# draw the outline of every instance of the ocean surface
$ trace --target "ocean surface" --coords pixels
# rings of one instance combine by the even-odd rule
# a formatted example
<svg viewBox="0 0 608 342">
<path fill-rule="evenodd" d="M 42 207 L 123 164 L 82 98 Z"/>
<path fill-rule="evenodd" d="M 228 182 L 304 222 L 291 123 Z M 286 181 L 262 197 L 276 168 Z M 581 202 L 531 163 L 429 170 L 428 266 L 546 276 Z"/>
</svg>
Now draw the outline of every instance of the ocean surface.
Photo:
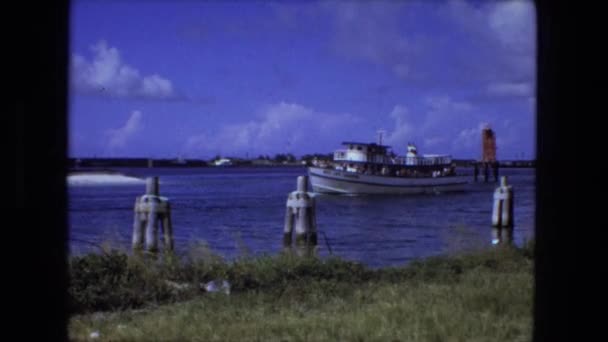
<svg viewBox="0 0 608 342">
<path fill-rule="evenodd" d="M 359 261 L 371 267 L 400 266 L 414 259 L 491 245 L 491 219 L 495 182 L 483 183 L 480 176 L 480 182 L 471 184 L 465 192 L 424 195 L 405 195 L 397 196 L 375 195 L 346 196 L 342 195 L 317 195 L 318 248 L 321 256 L 336 255 L 349 260 Z M 184 253 L 195 245 L 205 244 L 214 252 L 229 260 L 238 256 L 249 255 L 275 254 L 281 251 L 287 194 L 296 189 L 297 177 L 306 174 L 306 168 L 258 168 L 116 168 L 112 170 L 137 177 L 158 176 L 160 180 L 160 194 L 171 201 L 175 245 L 178 253 Z M 98 244 L 109 241 L 116 246 L 130 249 L 134 215 L 133 210 L 136 197 L 145 194 L 145 183 L 122 177 L 100 177 L 91 179 L 83 178 L 68 185 L 68 193 L 70 253 L 75 255 L 99 250 Z M 514 242 L 519 245 L 533 237 L 535 205 L 535 169 L 500 169 L 500 175 L 507 177 L 514 190 Z M 472 169 L 456 169 L 460 173 L 470 174 L 472 179 Z"/>
</svg>

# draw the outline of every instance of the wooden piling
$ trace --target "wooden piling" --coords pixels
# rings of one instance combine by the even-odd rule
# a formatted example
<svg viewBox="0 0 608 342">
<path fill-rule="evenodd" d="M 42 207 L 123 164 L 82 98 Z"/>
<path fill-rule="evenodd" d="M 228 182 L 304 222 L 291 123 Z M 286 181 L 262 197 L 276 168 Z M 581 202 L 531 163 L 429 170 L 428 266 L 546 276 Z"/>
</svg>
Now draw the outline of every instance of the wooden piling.
<svg viewBox="0 0 608 342">
<path fill-rule="evenodd" d="M 173 251 L 174 245 L 173 234 L 173 230 L 171 216 L 171 210 L 170 203 L 166 201 L 166 211 L 162 221 L 164 232 L 164 248 L 168 251 Z"/>
<path fill-rule="evenodd" d="M 159 196 L 159 182 L 158 177 L 150 177 L 146 179 L 146 194 L 136 198 L 134 212 L 134 220 L 132 245 L 134 252 L 143 249 L 145 241 L 145 248 L 148 252 L 155 253 L 159 250 L 159 241 L 158 231 L 160 227 L 163 231 L 164 247 L 165 251 L 169 252 L 173 251 L 174 244 L 173 239 L 173 229 L 171 219 L 171 211 L 170 204 L 167 198 Z"/>
<path fill-rule="evenodd" d="M 501 179 L 501 187 L 504 189 L 505 197 L 504 203 L 502 207 L 502 227 L 513 227 L 514 223 L 513 218 L 513 190 L 511 185 L 507 185 L 507 179 L 504 175 Z"/>
<path fill-rule="evenodd" d="M 306 209 L 311 205 L 310 200 L 310 196 L 305 193 L 298 193 L 292 205 L 297 206 L 295 217 L 295 222 L 296 244 L 299 245 L 306 245 L 308 241 L 308 234 L 311 229 L 311 222 L 308 210 Z"/>
<path fill-rule="evenodd" d="M 488 183 L 489 173 L 489 167 L 488 162 L 484 162 L 484 182 Z"/>
<path fill-rule="evenodd" d="M 309 237 L 308 242 L 311 246 L 317 246 L 317 234 L 316 211 L 316 201 L 314 197 L 310 195 L 310 201 L 311 205 L 307 208 L 308 212 L 308 216 L 310 221 L 309 235 L 307 236 Z"/>
<path fill-rule="evenodd" d="M 513 207 L 513 191 L 512 186 L 508 185 L 506 175 L 501 178 L 501 183 L 499 187 L 497 187 L 494 193 L 494 199 L 492 217 L 493 234 L 492 244 L 503 243 L 511 244 L 512 240 L 514 222 Z"/>
<path fill-rule="evenodd" d="M 148 177 L 146 180 L 146 195 L 160 196 L 159 195 L 159 178 L 157 177 Z"/>
<path fill-rule="evenodd" d="M 478 181 L 479 169 L 479 165 L 476 161 L 474 164 L 474 182 L 477 182 Z"/>
<path fill-rule="evenodd" d="M 493 227 L 492 230 L 492 245 L 496 245 L 500 244 L 501 240 L 501 229 L 498 227 Z"/>
<path fill-rule="evenodd" d="M 502 244 L 511 245 L 513 241 L 513 227 L 504 227 L 506 228 L 502 228 L 501 231 L 500 241 Z"/>
<path fill-rule="evenodd" d="M 140 197 L 137 197 L 135 202 L 134 209 L 134 217 L 133 230 L 132 243 L 132 247 L 134 251 L 139 251 L 143 249 L 144 245 L 144 232 L 146 223 L 146 219 L 145 214 L 140 213 L 139 208 L 140 201 Z"/>
<path fill-rule="evenodd" d="M 495 190 L 494 195 L 494 197 L 492 217 L 492 226 L 495 227 L 501 227 L 502 223 L 502 209 L 504 194 L 503 195 L 503 190 L 500 186 Z"/>
<path fill-rule="evenodd" d="M 297 181 L 297 191 L 300 192 L 307 192 L 308 188 L 308 176 L 298 176 Z"/>
<path fill-rule="evenodd" d="M 147 214 L 147 221 L 145 237 L 146 250 L 153 253 L 158 251 L 158 240 L 157 242 L 158 229 L 157 208 L 157 204 L 154 198 L 148 198 L 147 202 L 149 210 Z"/>
<path fill-rule="evenodd" d="M 292 239 L 292 233 L 295 229 L 295 244 L 297 255 L 310 255 L 316 253 L 317 238 L 315 201 L 311 193 L 307 193 L 308 183 L 308 176 L 299 176 L 297 180 L 297 190 L 289 194 L 287 199 L 284 229 L 283 244 L 284 248 L 291 249 Z"/>
<path fill-rule="evenodd" d="M 288 205 L 286 206 L 285 217 L 284 229 L 283 242 L 283 249 L 290 249 L 292 244 L 292 234 L 294 226 L 294 210 Z M 289 202 L 291 194 L 288 197 L 288 202 Z"/>
</svg>

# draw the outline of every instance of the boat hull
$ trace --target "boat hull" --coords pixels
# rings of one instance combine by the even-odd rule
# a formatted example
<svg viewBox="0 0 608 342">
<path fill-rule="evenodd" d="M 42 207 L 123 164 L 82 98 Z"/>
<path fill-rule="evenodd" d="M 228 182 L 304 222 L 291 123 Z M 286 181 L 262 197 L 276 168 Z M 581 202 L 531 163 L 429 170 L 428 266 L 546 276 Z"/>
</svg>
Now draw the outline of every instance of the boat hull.
<svg viewBox="0 0 608 342">
<path fill-rule="evenodd" d="M 468 176 L 456 176 L 419 178 L 393 177 L 360 174 L 352 172 L 314 167 L 309 167 L 308 172 L 313 191 L 319 193 L 350 194 L 413 194 L 438 193 L 460 191 L 464 191 L 470 181 Z"/>
</svg>

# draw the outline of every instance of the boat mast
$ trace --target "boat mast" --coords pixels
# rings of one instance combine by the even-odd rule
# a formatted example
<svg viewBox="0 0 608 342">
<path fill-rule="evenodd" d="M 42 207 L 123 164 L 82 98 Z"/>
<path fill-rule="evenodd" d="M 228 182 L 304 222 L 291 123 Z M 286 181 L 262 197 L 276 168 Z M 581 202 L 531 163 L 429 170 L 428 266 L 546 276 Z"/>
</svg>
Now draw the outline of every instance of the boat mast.
<svg viewBox="0 0 608 342">
<path fill-rule="evenodd" d="M 383 133 L 385 133 L 385 131 L 381 129 L 379 130 L 377 130 L 378 136 L 378 145 L 382 146 L 382 143 Z"/>
</svg>

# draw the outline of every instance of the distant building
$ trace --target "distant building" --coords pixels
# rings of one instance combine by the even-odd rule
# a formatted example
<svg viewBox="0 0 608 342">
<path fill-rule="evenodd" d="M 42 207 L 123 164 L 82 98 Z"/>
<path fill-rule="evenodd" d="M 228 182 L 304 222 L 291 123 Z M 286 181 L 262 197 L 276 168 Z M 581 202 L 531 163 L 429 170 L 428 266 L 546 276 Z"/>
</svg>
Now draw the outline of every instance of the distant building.
<svg viewBox="0 0 608 342">
<path fill-rule="evenodd" d="M 482 162 L 496 162 L 496 137 L 494 131 L 487 126 L 486 126 L 481 130 L 482 144 Z"/>
</svg>

